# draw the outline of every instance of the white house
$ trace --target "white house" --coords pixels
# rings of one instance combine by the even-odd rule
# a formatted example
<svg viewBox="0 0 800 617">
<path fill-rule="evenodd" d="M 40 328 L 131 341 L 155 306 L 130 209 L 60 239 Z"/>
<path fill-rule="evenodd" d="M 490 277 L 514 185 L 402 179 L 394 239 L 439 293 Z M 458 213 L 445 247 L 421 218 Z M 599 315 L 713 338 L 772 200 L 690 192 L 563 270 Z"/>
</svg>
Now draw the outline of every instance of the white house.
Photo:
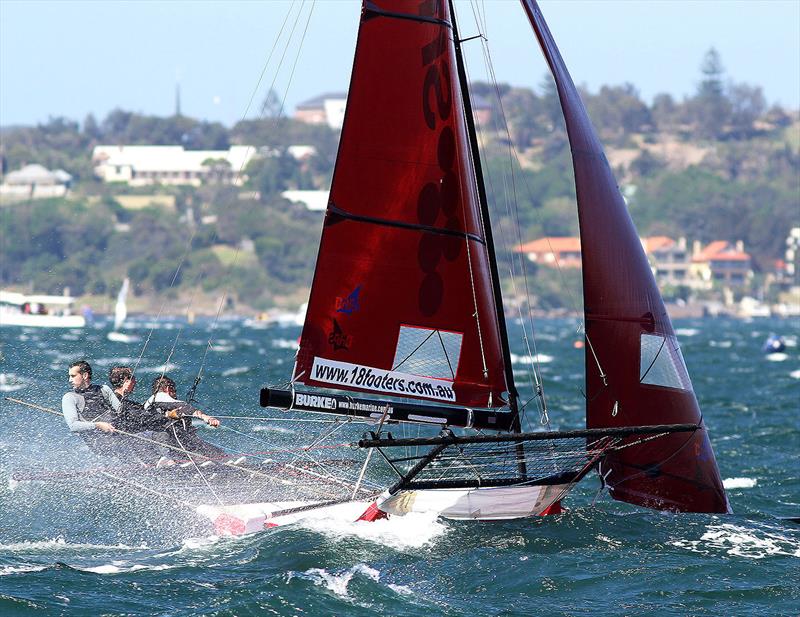
<svg viewBox="0 0 800 617">
<path fill-rule="evenodd" d="M 72 182 L 72 176 L 62 169 L 51 171 L 38 163 L 25 166 L 18 170 L 8 173 L 0 187 L 0 196 L 3 200 L 14 201 L 29 199 L 60 197 L 66 195 Z"/>
<path fill-rule="evenodd" d="M 95 174 L 106 182 L 124 182 L 133 186 L 140 186 L 158 184 L 199 186 L 203 181 L 213 181 L 238 185 L 243 183 L 243 171 L 256 153 L 256 148 L 252 146 L 233 146 L 228 150 L 185 150 L 183 146 L 151 146 L 99 145 L 94 148 L 92 158 Z"/>
</svg>

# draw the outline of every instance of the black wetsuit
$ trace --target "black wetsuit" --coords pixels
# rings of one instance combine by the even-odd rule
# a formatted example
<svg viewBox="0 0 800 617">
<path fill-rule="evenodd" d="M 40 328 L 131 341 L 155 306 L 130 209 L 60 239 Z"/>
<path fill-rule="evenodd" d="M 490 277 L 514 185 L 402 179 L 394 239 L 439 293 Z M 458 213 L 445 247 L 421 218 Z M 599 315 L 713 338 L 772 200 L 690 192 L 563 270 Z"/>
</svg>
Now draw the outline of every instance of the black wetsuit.
<svg viewBox="0 0 800 617">
<path fill-rule="evenodd" d="M 197 433 L 197 428 L 192 425 L 192 415 L 198 410 L 191 405 L 182 401 L 167 402 L 155 401 L 148 407 L 148 411 L 155 411 L 162 416 L 167 410 L 175 410 L 183 416 L 179 419 L 171 421 L 163 433 L 154 433 L 154 439 L 170 447 L 170 457 L 180 457 L 180 453 L 174 449 L 185 451 L 189 454 L 198 454 L 211 459 L 219 459 L 229 457 L 225 451 L 203 440 Z"/>
</svg>

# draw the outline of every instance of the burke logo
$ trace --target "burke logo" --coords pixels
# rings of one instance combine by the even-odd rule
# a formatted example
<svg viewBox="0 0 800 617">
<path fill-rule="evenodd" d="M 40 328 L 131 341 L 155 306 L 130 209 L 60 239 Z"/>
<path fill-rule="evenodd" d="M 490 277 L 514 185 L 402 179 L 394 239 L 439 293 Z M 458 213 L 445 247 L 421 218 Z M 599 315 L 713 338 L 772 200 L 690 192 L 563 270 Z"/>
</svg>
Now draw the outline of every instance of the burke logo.
<svg viewBox="0 0 800 617">
<path fill-rule="evenodd" d="M 360 307 L 359 302 L 359 295 L 361 286 L 359 285 L 346 297 L 336 297 L 336 312 L 339 313 L 351 314 L 358 311 Z"/>
<path fill-rule="evenodd" d="M 351 337 L 343 332 L 337 321 L 333 318 L 333 331 L 329 334 L 328 343 L 332 345 L 334 352 L 343 349 L 349 349 Z"/>
</svg>

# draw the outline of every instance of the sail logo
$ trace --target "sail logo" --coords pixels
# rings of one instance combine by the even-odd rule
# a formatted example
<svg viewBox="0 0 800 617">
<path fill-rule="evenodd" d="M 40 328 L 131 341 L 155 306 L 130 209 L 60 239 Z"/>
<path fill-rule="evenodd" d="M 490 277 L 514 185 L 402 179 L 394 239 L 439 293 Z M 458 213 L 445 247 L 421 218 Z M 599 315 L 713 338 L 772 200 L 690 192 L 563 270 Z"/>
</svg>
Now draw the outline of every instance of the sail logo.
<svg viewBox="0 0 800 617">
<path fill-rule="evenodd" d="M 336 313 L 352 314 L 360 309 L 359 297 L 361 286 L 359 285 L 347 296 L 343 298 L 341 297 L 336 297 Z"/>
<path fill-rule="evenodd" d="M 323 396 L 297 393 L 295 400 L 295 405 L 310 408 L 314 408 L 336 410 L 338 405 L 335 398 Z"/>
<path fill-rule="evenodd" d="M 329 333 L 328 339 L 328 343 L 332 346 L 334 351 L 350 349 L 351 337 L 343 331 L 337 321 L 333 318 L 333 331 Z"/>
<path fill-rule="evenodd" d="M 316 381 L 362 390 L 382 392 L 400 396 L 408 396 L 454 402 L 456 398 L 453 382 L 389 370 L 315 357 L 312 365 L 311 378 Z"/>
</svg>

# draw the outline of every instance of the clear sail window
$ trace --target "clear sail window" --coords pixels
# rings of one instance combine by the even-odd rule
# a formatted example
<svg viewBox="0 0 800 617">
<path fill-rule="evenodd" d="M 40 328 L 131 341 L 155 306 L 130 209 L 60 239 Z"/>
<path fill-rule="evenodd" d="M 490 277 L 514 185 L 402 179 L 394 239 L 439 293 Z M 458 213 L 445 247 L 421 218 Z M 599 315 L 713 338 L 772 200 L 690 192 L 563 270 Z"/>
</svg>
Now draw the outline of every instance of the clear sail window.
<svg viewBox="0 0 800 617">
<path fill-rule="evenodd" d="M 640 359 L 640 383 L 692 391 L 692 385 L 677 340 L 674 336 L 665 336 L 649 334 L 641 334 L 640 343 L 641 350 Z"/>
<path fill-rule="evenodd" d="M 460 353 L 463 335 L 457 332 L 402 325 L 400 329 L 392 370 L 440 379 L 455 380 Z"/>
</svg>

